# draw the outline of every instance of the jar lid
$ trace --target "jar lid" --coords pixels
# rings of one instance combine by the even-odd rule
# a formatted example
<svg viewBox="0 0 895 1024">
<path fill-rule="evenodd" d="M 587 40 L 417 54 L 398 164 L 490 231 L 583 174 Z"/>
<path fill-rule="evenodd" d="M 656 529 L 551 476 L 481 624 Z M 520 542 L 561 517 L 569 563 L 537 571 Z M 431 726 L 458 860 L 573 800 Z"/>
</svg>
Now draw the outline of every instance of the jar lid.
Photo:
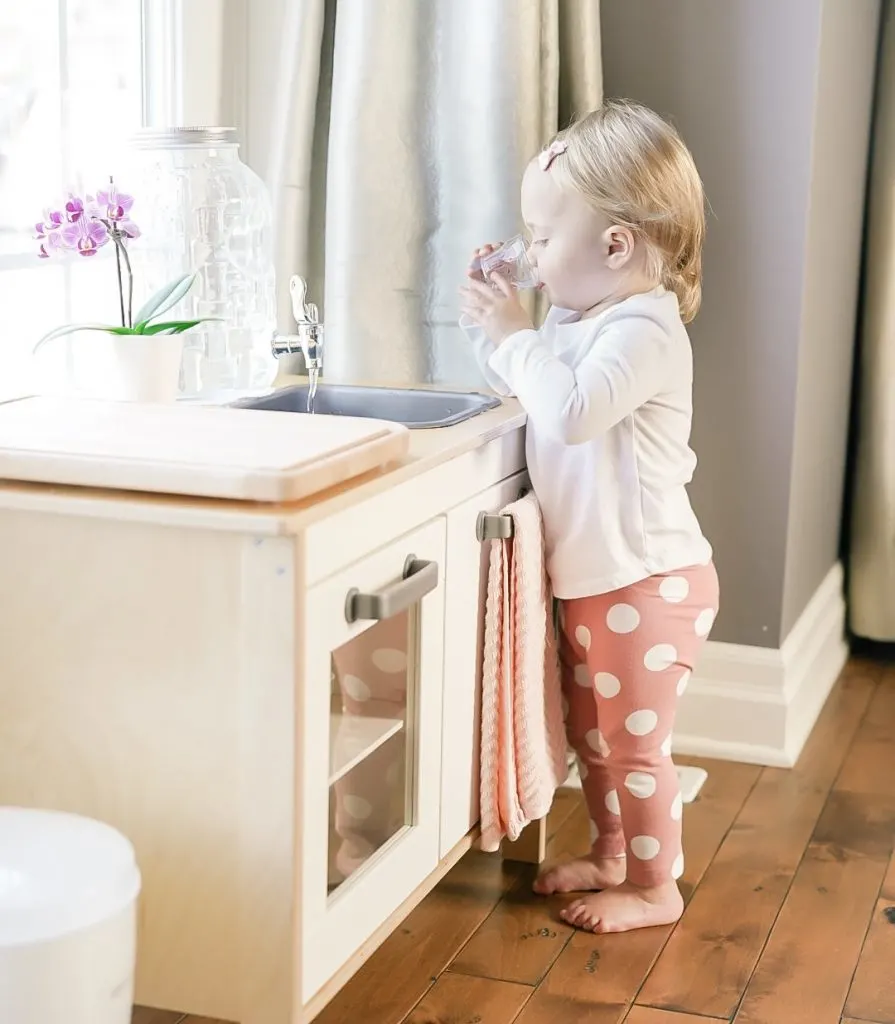
<svg viewBox="0 0 895 1024">
<path fill-rule="evenodd" d="M 223 146 L 238 145 L 237 130 L 232 127 L 198 126 L 185 126 L 181 127 L 147 128 L 141 130 L 131 139 L 136 148 L 180 148 L 192 146 Z"/>
<path fill-rule="evenodd" d="M 51 939 L 89 927 L 118 913 L 137 898 L 141 882 L 133 848 L 129 841 L 112 827 L 94 820 L 66 813 L 13 807 L 0 807 L 0 958 L 4 947 L 18 946 Z"/>
</svg>

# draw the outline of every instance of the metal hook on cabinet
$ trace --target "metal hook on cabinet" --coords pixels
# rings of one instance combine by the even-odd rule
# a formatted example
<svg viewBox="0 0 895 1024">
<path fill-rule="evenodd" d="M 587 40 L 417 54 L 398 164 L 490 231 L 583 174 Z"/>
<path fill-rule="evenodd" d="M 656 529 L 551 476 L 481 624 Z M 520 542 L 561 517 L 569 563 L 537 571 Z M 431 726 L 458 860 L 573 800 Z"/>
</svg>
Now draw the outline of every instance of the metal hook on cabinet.
<svg viewBox="0 0 895 1024">
<path fill-rule="evenodd" d="M 504 540 L 512 538 L 514 533 L 514 522 L 512 516 L 508 514 L 493 514 L 482 511 L 477 515 L 476 526 L 476 537 L 479 542 L 498 540 Z M 528 488 L 521 488 L 516 500 L 523 498 L 528 492 Z"/>
<path fill-rule="evenodd" d="M 505 514 L 490 514 L 482 511 L 477 515 L 476 528 L 476 539 L 481 542 L 504 539 L 509 539 L 513 536 L 514 528 L 512 517 Z"/>
</svg>

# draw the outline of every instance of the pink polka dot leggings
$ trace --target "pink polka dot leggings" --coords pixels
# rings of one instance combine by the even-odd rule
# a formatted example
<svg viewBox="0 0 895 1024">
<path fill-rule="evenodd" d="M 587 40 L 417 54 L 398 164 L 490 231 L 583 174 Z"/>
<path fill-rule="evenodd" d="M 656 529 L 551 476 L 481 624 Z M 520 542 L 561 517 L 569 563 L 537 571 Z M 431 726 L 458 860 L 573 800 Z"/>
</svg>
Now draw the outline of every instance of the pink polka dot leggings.
<svg viewBox="0 0 895 1024">
<path fill-rule="evenodd" d="M 566 726 L 569 742 L 578 755 L 582 786 L 591 821 L 592 855 L 600 858 L 627 857 L 627 879 L 636 886 L 655 887 L 683 874 L 681 831 L 682 803 L 676 771 L 671 758 L 671 739 L 677 702 L 687 685 L 695 661 L 711 629 L 718 607 L 718 577 L 711 563 L 654 576 L 615 592 L 561 602 L 562 634 L 560 644 L 563 690 L 568 706 Z"/>
</svg>

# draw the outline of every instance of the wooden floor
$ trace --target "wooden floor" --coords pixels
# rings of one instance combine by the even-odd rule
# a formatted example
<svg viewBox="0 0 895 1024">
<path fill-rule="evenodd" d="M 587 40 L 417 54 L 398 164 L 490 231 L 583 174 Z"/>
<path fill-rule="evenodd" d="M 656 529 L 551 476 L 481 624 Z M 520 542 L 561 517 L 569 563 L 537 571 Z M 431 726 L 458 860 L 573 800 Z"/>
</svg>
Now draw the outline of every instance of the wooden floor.
<svg viewBox="0 0 895 1024">
<path fill-rule="evenodd" d="M 376 953 L 317 1020 L 321 1024 L 708 1024 L 722 1020 L 745 1024 L 895 1024 L 895 668 L 854 659 L 835 690 L 795 770 L 781 770 L 702 760 L 710 775 L 699 799 L 684 810 L 686 872 L 682 883 L 688 906 L 678 926 L 601 937 L 575 932 L 558 920 L 561 899 L 543 900 L 530 894 L 531 871 L 476 852 L 467 856 Z M 582 852 L 587 846 L 587 824 L 578 792 L 562 791 L 551 815 L 549 857 Z M 137 1010 L 134 1024 L 210 1024 L 197 1018 Z"/>
</svg>

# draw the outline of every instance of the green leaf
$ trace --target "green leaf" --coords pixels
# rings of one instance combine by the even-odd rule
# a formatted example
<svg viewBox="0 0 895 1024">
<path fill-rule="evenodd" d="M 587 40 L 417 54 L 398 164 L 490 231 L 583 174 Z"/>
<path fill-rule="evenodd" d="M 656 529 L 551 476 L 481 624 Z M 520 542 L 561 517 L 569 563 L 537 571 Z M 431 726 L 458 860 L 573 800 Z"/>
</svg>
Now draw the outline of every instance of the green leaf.
<svg viewBox="0 0 895 1024">
<path fill-rule="evenodd" d="M 201 320 L 190 320 L 188 321 L 174 321 L 151 324 L 145 327 L 142 333 L 149 335 L 153 335 L 169 331 L 173 333 L 174 329 L 188 329 L 202 322 Z"/>
<path fill-rule="evenodd" d="M 192 320 L 166 322 L 145 326 L 141 333 L 148 335 L 152 335 L 167 332 L 174 334 L 182 333 L 202 323 L 214 321 L 220 322 L 222 318 L 214 318 L 211 317 Z"/>
<path fill-rule="evenodd" d="M 49 332 L 39 339 L 32 351 L 35 352 L 47 342 L 66 335 L 82 331 L 93 331 L 109 333 L 132 333 L 131 329 L 95 323 L 82 323 L 80 324 L 72 324 L 57 328 Z"/>
<path fill-rule="evenodd" d="M 192 286 L 197 276 L 197 271 L 182 276 L 167 284 L 153 295 L 137 312 L 135 318 L 138 323 L 147 323 L 171 308 L 185 296 Z"/>
</svg>

